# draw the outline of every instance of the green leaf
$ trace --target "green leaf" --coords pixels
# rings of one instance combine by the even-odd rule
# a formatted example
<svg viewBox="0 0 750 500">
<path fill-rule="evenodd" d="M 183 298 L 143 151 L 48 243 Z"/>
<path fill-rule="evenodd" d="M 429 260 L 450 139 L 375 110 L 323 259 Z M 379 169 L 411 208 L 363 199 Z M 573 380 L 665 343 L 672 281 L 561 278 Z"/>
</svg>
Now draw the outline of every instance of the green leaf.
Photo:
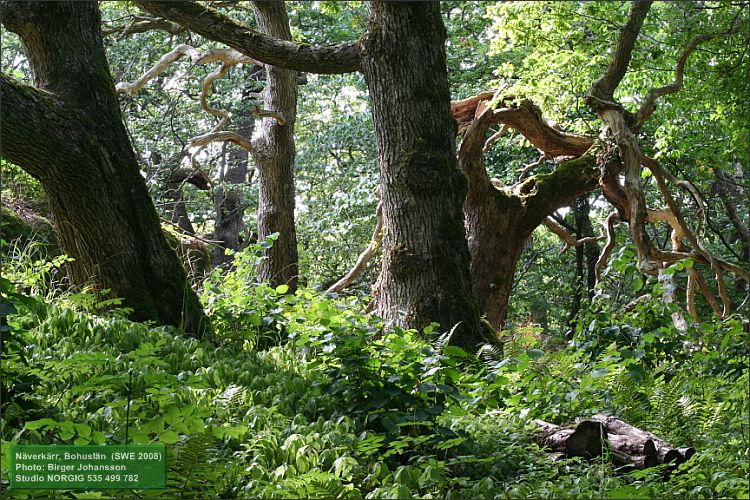
<svg viewBox="0 0 750 500">
<path fill-rule="evenodd" d="M 604 376 L 610 373 L 610 372 L 609 368 L 603 367 L 605 368 L 599 368 L 592 371 L 591 374 L 592 377 L 597 378 Z"/>
<path fill-rule="evenodd" d="M 635 278 L 634 289 L 635 291 L 639 291 L 643 288 L 644 284 L 643 280 L 640 276 L 636 276 Z"/>
<path fill-rule="evenodd" d="M 544 356 L 544 352 L 540 349 L 528 349 L 526 352 L 530 359 L 539 359 Z"/>
<path fill-rule="evenodd" d="M 78 423 L 75 424 L 75 427 L 76 431 L 79 436 L 85 437 L 87 438 L 91 436 L 92 430 L 89 426 L 84 424 Z"/>
<path fill-rule="evenodd" d="M 52 419 L 48 418 L 44 418 L 39 420 L 26 422 L 24 426 L 27 429 L 32 430 L 39 429 L 44 427 L 57 426 L 58 422 Z"/>
<path fill-rule="evenodd" d="M 447 356 L 461 358 L 465 358 L 467 355 L 466 351 L 461 348 L 457 346 L 448 345 L 443 348 L 443 353 Z"/>
<path fill-rule="evenodd" d="M 168 444 L 173 444 L 179 442 L 179 435 L 173 431 L 169 430 L 164 432 L 159 435 L 159 441 Z"/>
</svg>

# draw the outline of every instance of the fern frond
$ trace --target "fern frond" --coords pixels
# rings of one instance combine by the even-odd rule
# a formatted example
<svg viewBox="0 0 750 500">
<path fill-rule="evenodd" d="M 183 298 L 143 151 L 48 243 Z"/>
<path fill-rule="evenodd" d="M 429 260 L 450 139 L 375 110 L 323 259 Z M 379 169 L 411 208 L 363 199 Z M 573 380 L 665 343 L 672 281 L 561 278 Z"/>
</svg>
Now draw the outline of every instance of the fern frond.
<svg viewBox="0 0 750 500">
<path fill-rule="evenodd" d="M 477 357 L 486 364 L 491 365 L 500 361 L 503 359 L 503 349 L 497 346 L 489 344 L 483 344 L 479 349 L 477 353 Z"/>
<path fill-rule="evenodd" d="M 208 428 L 204 433 L 191 436 L 183 439 L 170 449 L 170 454 L 168 458 L 168 493 L 181 497 L 187 492 L 191 492 L 198 496 L 216 496 L 214 489 L 218 478 L 225 472 L 221 466 L 221 459 L 216 448 L 216 439 Z"/>
</svg>

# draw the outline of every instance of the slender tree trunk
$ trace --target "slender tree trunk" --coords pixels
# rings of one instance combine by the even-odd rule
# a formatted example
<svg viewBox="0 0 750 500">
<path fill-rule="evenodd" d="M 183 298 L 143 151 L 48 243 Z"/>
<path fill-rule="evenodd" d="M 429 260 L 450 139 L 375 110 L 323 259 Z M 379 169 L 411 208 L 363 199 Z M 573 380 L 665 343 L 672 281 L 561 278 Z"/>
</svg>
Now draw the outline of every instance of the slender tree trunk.
<svg viewBox="0 0 750 500">
<path fill-rule="evenodd" d="M 189 286 L 185 271 L 176 254 L 167 244 L 124 126 L 100 35 L 100 16 L 96 2 L 33 3 L 1 2 L 0 9 L 4 26 L 21 36 L 34 75 L 35 85 L 45 92 L 0 77 L 2 95 L 3 139 L 0 151 L 4 158 L 22 167 L 40 181 L 48 197 L 62 248 L 74 260 L 68 267 L 71 282 L 78 286 L 93 285 L 103 294 L 107 288 L 112 296 L 122 298 L 125 306 L 133 308 L 133 320 L 155 320 L 161 323 L 182 326 L 190 333 L 200 335 L 208 331 L 208 324 L 197 296 Z"/>
<path fill-rule="evenodd" d="M 216 213 L 214 239 L 220 242 L 221 247 L 215 247 L 212 251 L 211 258 L 213 266 L 219 266 L 231 262 L 232 257 L 226 254 L 224 249 L 229 249 L 235 251 L 241 250 L 246 243 L 240 238 L 244 227 L 244 213 L 247 205 L 240 190 L 232 187 L 242 185 L 248 181 L 248 173 L 249 153 L 244 149 L 237 147 L 233 147 L 229 154 L 228 167 L 221 180 L 223 185 L 215 191 L 215 205 Z M 252 139 L 254 128 L 254 119 L 251 110 L 241 112 L 239 126 L 237 132 L 248 140 Z"/>
<path fill-rule="evenodd" d="M 568 320 L 572 332 L 575 330 L 577 316 L 580 311 L 585 289 L 589 300 L 593 298 L 593 294 L 596 283 L 595 272 L 596 261 L 598 260 L 598 248 L 596 243 L 587 243 L 575 247 L 576 271 L 576 282 Z M 574 217 L 576 234 L 576 238 L 593 237 L 593 228 L 590 221 L 590 205 L 588 199 L 585 195 L 572 203 L 572 210 Z"/>
<path fill-rule="evenodd" d="M 577 318 L 580 311 L 585 278 L 584 263 L 584 252 L 582 246 L 576 246 L 575 248 L 576 274 L 571 305 L 568 318 L 568 324 L 570 328 L 571 336 L 573 331 L 575 331 Z"/>
<path fill-rule="evenodd" d="M 586 258 L 587 276 L 587 289 L 589 301 L 593 299 L 595 293 L 596 283 L 596 266 L 600 253 L 598 244 L 594 242 L 584 244 L 584 249 Z M 584 211 L 585 215 L 582 228 L 583 232 L 583 237 L 591 237 L 595 236 L 594 230 L 590 218 L 590 206 L 588 198 L 584 198 Z"/>
<path fill-rule="evenodd" d="M 254 143 L 254 158 L 257 164 L 259 192 L 258 225 L 258 239 L 261 241 L 275 232 L 279 235 L 273 246 L 265 251 L 267 258 L 262 261 L 258 269 L 259 279 L 275 285 L 288 284 L 290 294 L 296 290 L 299 271 L 296 232 L 294 219 L 295 199 L 294 174 L 295 145 L 294 140 L 294 126 L 296 118 L 297 94 L 297 72 L 275 66 L 266 65 L 266 86 L 264 92 L 264 108 L 281 114 L 287 122 L 282 125 L 272 118 L 264 118 L 261 123 L 259 134 Z M 291 40 L 291 30 L 283 1 L 264 1 L 252 3 L 260 32 L 283 40 Z"/>
<path fill-rule="evenodd" d="M 479 313 L 472 293 L 469 272 L 469 255 L 462 215 L 462 207 L 466 192 L 466 180 L 457 168 L 455 146 L 456 125 L 451 115 L 444 45 L 446 35 L 437 2 L 371 2 L 369 6 L 369 24 L 361 43 L 362 67 L 369 90 L 375 127 L 383 209 L 383 268 L 373 290 L 377 314 L 399 326 L 420 329 L 436 320 L 446 330 L 456 327 L 451 342 L 472 349 L 481 339 Z"/>
</svg>

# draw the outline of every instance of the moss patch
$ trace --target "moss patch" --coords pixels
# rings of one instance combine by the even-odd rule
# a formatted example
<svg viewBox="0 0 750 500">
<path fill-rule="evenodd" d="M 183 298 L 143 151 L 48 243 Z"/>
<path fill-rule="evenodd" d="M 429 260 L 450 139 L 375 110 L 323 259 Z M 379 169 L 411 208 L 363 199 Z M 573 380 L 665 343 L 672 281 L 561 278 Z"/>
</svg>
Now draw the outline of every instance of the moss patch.
<svg viewBox="0 0 750 500">
<path fill-rule="evenodd" d="M 56 237 L 52 223 L 45 218 L 28 211 L 19 211 L 20 213 L 4 206 L 0 208 L 0 240 L 4 241 L 1 248 L 5 249 L 12 242 L 17 242 L 23 245 L 33 242 L 37 242 L 42 244 L 49 255 L 55 255 L 60 253 Z"/>
</svg>

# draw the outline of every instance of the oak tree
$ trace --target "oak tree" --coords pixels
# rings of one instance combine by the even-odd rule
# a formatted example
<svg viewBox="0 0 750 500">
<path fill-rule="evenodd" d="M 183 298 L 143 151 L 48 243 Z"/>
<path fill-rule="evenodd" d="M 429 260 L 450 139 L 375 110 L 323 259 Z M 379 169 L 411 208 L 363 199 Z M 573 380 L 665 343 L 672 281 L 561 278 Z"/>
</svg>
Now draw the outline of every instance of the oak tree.
<svg viewBox="0 0 750 500">
<path fill-rule="evenodd" d="M 48 198 L 62 249 L 73 259 L 68 268 L 71 283 L 82 287 L 90 284 L 104 296 L 122 298 L 124 306 L 132 308 L 132 319 L 149 320 L 182 327 L 191 334 L 203 335 L 209 331 L 209 325 L 197 296 L 188 284 L 185 271 L 175 252 L 168 246 L 122 121 L 117 97 L 104 52 L 100 31 L 100 15 L 96 2 L 29 3 L 22 2 L 1 2 L 0 9 L 3 26 L 21 37 L 34 77 L 34 87 L 20 84 L 1 74 L 2 136 L 0 152 L 4 158 L 20 166 L 40 181 Z"/>
</svg>

